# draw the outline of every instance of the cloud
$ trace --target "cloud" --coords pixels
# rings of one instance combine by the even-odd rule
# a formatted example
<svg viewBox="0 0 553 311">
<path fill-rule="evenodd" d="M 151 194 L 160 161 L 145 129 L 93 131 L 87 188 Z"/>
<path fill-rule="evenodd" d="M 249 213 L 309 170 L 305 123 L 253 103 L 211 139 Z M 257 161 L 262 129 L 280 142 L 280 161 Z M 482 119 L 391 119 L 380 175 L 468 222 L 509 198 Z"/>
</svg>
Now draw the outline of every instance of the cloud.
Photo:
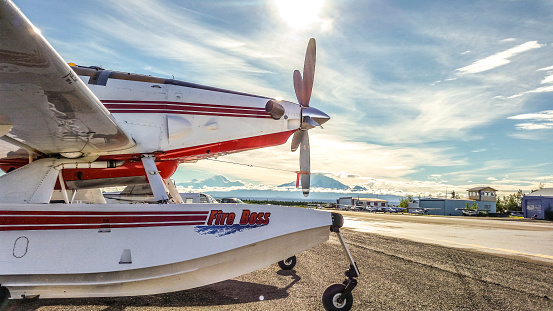
<svg viewBox="0 0 553 311">
<path fill-rule="evenodd" d="M 544 71 L 553 70 L 553 66 L 548 66 L 550 67 L 546 67 L 538 69 L 537 71 Z"/>
<path fill-rule="evenodd" d="M 553 123 L 519 123 L 521 124 L 516 124 L 516 128 L 520 130 L 535 130 L 552 129 L 553 127 Z"/>
<path fill-rule="evenodd" d="M 516 139 L 526 140 L 537 141 L 543 141 L 543 139 L 540 135 L 536 135 L 535 132 L 531 132 L 525 131 L 527 132 L 520 132 L 512 133 L 508 134 L 508 136 Z"/>
<path fill-rule="evenodd" d="M 553 92 L 553 85 L 549 86 L 539 87 L 537 88 L 532 90 L 519 93 L 508 97 L 510 99 L 520 97 L 524 95 L 535 93 L 544 93 Z"/>
<path fill-rule="evenodd" d="M 497 53 L 491 56 L 478 60 L 470 65 L 457 69 L 457 71 L 463 74 L 471 74 L 478 73 L 490 70 L 507 64 L 511 62 L 509 59 L 510 58 L 524 52 L 534 49 L 543 47 L 536 41 L 529 41 L 525 43 L 512 48 L 502 52 Z"/>
<path fill-rule="evenodd" d="M 530 113 L 517 115 L 509 117 L 507 118 L 509 119 L 522 120 L 549 121 L 553 121 L 553 110 L 547 110 L 536 113 Z"/>
<path fill-rule="evenodd" d="M 530 113 L 517 115 L 509 117 L 507 119 L 520 120 L 528 120 L 532 122 L 519 123 L 515 125 L 518 130 L 547 130 L 553 128 L 553 110 L 548 110 L 535 113 Z M 520 138 L 522 137 L 518 136 Z"/>
<path fill-rule="evenodd" d="M 108 13 L 103 15 L 91 15 L 82 21 L 89 28 L 87 39 L 79 44 L 72 43 L 72 54 L 87 56 L 96 64 L 102 61 L 105 68 L 116 70 L 134 70 L 138 68 L 151 68 L 148 73 L 167 77 L 173 75 L 177 79 L 257 94 L 295 99 L 291 74 L 295 68 L 291 64 L 297 61 L 302 66 L 307 40 L 289 40 L 294 43 L 285 47 L 278 44 L 279 38 L 272 38 L 252 30 L 250 34 L 229 30 L 228 22 L 200 13 L 167 3 L 137 1 L 130 5 L 118 2 L 106 3 Z M 280 73 L 284 68 L 290 72 L 288 88 L 284 91 L 278 89 L 272 79 L 281 78 Z M 76 45 L 83 53 L 74 53 Z M 114 51 L 120 55 L 112 58 Z M 278 78 L 273 74 L 279 72 Z"/>
<path fill-rule="evenodd" d="M 452 84 L 434 89 L 430 88 L 422 89 L 415 86 L 391 95 L 380 103 L 376 100 L 371 102 L 370 113 L 377 113 L 380 109 L 394 112 L 393 114 L 380 119 L 373 118 L 373 122 L 354 122 L 356 130 L 348 135 L 355 136 L 361 134 L 375 141 L 398 144 L 404 143 L 411 144 L 456 140 L 478 139 L 479 134 L 467 135 L 472 129 L 487 125 L 496 120 L 503 119 L 507 112 L 518 109 L 519 101 L 507 101 L 500 98 L 493 99 L 496 89 L 478 86 L 467 87 L 464 82 L 460 84 Z M 333 122 L 339 123 L 342 129 L 351 129 L 352 120 L 333 118 Z M 486 113 L 470 113 L 474 111 L 486 111 Z"/>
<path fill-rule="evenodd" d="M 541 84 L 553 83 L 553 73 L 548 73 L 545 78 L 541 81 Z"/>
</svg>

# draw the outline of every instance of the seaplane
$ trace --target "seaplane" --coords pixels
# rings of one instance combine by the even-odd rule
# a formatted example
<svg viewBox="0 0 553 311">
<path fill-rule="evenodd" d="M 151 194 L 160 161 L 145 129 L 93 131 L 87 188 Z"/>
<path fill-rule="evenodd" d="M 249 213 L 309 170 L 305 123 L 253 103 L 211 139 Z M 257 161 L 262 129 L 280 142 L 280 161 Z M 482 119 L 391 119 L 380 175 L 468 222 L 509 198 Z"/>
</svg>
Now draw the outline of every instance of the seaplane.
<svg viewBox="0 0 553 311">
<path fill-rule="evenodd" d="M 454 210 L 458 210 L 462 211 L 462 216 L 473 216 L 486 215 L 492 210 L 490 209 L 479 209 L 478 207 L 474 208 L 468 207 L 466 208 L 457 208 Z"/>
<path fill-rule="evenodd" d="M 437 210 L 441 208 L 430 208 L 412 207 L 406 207 L 408 208 L 404 208 L 409 212 L 407 213 L 418 215 L 428 215 L 431 210 Z"/>
<path fill-rule="evenodd" d="M 291 151 L 300 150 L 300 168 L 298 175 L 304 195 L 308 195 L 310 180 L 310 151 L 308 131 L 325 123 L 330 116 L 309 105 L 314 80 L 316 47 L 314 39 L 309 40 L 303 71 L 294 70 L 293 83 L 298 103 L 176 80 L 104 69 L 96 66 L 79 66 L 65 61 L 17 7 L 10 0 L 0 0 L 0 168 L 6 173 L 0 177 L 0 304 L 11 304 L 14 299 L 128 296 L 145 295 L 189 289 L 229 279 L 281 261 L 286 269 L 291 269 L 298 253 L 327 241 L 331 232 L 336 233 L 350 262 L 343 284 L 330 285 L 321 297 L 326 310 L 349 310 L 353 302 L 352 291 L 356 285 L 359 272 L 340 232 L 344 220 L 339 214 L 307 209 L 262 205 L 232 204 L 184 204 L 170 178 L 179 164 L 282 144 L 292 136 Z M 101 194 L 101 187 L 138 185 L 148 183 L 155 199 L 155 204 L 108 204 Z M 50 203 L 54 195 L 61 195 L 61 204 Z"/>
</svg>

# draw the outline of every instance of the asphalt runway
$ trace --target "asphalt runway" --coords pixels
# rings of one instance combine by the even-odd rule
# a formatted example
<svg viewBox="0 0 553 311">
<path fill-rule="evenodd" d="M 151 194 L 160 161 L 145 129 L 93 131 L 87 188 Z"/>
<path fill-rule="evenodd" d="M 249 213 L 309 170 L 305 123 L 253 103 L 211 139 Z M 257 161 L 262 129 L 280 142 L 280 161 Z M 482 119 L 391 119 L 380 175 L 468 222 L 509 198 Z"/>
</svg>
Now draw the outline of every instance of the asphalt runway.
<svg viewBox="0 0 553 311">
<path fill-rule="evenodd" d="M 341 213 L 345 216 L 345 226 L 357 231 L 377 233 L 381 235 L 403 238 L 424 243 L 431 243 L 445 246 L 482 251 L 506 255 L 523 256 L 531 259 L 547 261 L 553 263 L 553 222 L 511 218 L 424 216 L 414 215 L 355 212 L 345 211 Z"/>
<path fill-rule="evenodd" d="M 498 223 L 483 219 L 475 219 L 461 225 L 447 217 L 437 221 L 427 216 L 404 216 L 400 218 L 392 218 L 400 215 L 373 216 L 362 213 L 344 213 L 351 220 L 365 223 L 366 229 L 346 229 L 342 231 L 361 272 L 359 284 L 353 293 L 354 299 L 353 310 L 553 310 L 553 263 L 546 258 L 462 246 L 448 247 L 424 239 L 427 243 L 421 243 L 408 234 L 409 239 L 375 233 L 372 226 L 385 225 L 400 230 L 404 224 L 410 231 L 413 224 L 438 226 L 434 235 L 445 236 L 452 226 L 462 231 L 450 235 L 460 234 L 469 228 L 491 231 L 515 228 L 511 231 L 523 236 L 530 232 L 539 232 L 543 235 L 550 235 L 549 229 L 553 224 L 542 222 L 527 223 L 523 221 Z M 324 310 L 320 301 L 322 294 L 327 286 L 344 281 L 343 273 L 349 264 L 336 237 L 332 234 L 328 242 L 298 255 L 298 263 L 293 271 L 281 271 L 276 264 L 235 279 L 195 289 L 159 295 L 136 297 L 81 299 L 54 299 L 15 301 L 8 306 L 7 310 L 38 310 L 42 311 L 65 310 L 102 310 L 106 311 L 125 310 L 157 311 L 180 310 Z M 521 228 L 534 224 L 542 224 L 536 227 Z"/>
</svg>

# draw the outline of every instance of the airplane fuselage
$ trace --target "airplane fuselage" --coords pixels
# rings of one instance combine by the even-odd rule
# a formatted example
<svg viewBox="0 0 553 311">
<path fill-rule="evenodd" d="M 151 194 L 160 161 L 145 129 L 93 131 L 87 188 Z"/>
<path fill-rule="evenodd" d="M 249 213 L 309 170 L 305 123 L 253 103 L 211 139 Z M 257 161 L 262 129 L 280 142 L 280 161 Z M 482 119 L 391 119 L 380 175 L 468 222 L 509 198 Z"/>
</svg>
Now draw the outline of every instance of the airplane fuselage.
<svg viewBox="0 0 553 311">
<path fill-rule="evenodd" d="M 286 111 L 280 119 L 275 120 L 265 108 L 271 98 L 199 85 L 175 80 L 105 70 L 95 67 L 71 66 L 78 76 L 109 111 L 120 128 L 131 134 L 134 144 L 131 148 L 107 151 L 99 154 L 98 161 L 122 161 L 120 165 L 106 168 L 88 168 L 84 165 L 78 168 L 67 168 L 62 171 L 67 188 L 71 189 L 94 188 L 119 185 L 140 184 L 147 182 L 139 155 L 147 153 L 155 155 L 158 168 L 163 178 L 169 178 L 177 168 L 178 164 L 236 152 L 284 144 L 301 124 L 301 110 L 299 105 L 288 101 L 278 101 Z M 26 154 L 0 159 L 0 167 L 5 171 L 28 164 Z M 71 157 L 72 150 L 63 154 Z M 80 156 L 78 149 L 74 151 L 76 156 Z"/>
</svg>

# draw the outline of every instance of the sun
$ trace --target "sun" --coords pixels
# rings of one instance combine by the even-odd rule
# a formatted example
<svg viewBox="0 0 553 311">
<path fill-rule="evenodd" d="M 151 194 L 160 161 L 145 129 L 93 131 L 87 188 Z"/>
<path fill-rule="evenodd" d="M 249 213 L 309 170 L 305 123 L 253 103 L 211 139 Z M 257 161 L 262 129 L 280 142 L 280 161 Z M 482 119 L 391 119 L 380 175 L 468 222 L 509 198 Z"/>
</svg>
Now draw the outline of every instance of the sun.
<svg viewBox="0 0 553 311">
<path fill-rule="evenodd" d="M 319 21 L 320 21 L 320 14 L 324 5 L 325 0 L 276 0 L 272 2 L 276 8 L 280 16 L 290 27 L 298 29 L 304 29 Z"/>
</svg>

